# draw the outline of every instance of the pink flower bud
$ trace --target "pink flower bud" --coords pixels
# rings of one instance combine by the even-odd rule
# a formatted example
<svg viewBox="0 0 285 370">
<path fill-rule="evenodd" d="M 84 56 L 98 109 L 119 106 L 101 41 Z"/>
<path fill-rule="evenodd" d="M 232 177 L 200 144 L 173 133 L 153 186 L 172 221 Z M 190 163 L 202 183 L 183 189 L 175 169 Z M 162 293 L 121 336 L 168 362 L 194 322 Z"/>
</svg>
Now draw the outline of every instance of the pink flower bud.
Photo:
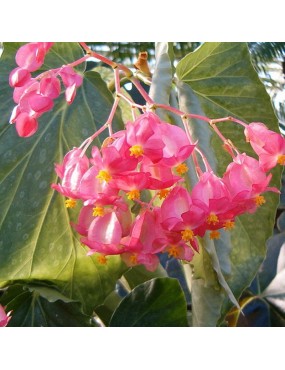
<svg viewBox="0 0 285 370">
<path fill-rule="evenodd" d="M 16 63 L 17 63 L 19 67 L 26 69 L 31 72 L 35 71 L 41 67 L 44 62 L 44 58 L 46 53 L 45 49 L 42 45 L 38 45 L 41 43 L 28 43 L 19 48 L 19 49 L 16 54 Z"/>
<path fill-rule="evenodd" d="M 18 67 L 11 71 L 10 75 L 9 76 L 9 83 L 11 87 L 19 87 L 23 86 L 31 79 L 31 75 L 29 71 L 25 69 Z"/>
<path fill-rule="evenodd" d="M 16 129 L 19 136 L 23 137 L 27 137 L 31 136 L 37 131 L 38 127 L 38 123 L 36 119 L 25 112 L 21 112 L 16 119 Z"/>
<path fill-rule="evenodd" d="M 60 82 L 58 78 L 52 74 L 49 75 L 41 79 L 40 84 L 39 90 L 41 94 L 46 96 L 52 99 L 56 99 L 60 94 L 61 90 Z"/>
<path fill-rule="evenodd" d="M 11 318 L 10 313 L 11 315 L 11 311 L 6 314 L 6 313 L 2 305 L 0 303 L 0 327 L 6 327 L 9 322 Z"/>
</svg>

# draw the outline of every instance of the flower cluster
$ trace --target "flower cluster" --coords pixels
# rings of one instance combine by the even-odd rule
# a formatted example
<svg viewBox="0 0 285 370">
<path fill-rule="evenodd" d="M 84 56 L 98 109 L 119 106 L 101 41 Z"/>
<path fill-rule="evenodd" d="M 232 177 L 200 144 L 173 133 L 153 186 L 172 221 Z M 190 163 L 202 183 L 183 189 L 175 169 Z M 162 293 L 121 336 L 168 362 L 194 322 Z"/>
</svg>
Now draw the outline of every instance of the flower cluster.
<svg viewBox="0 0 285 370">
<path fill-rule="evenodd" d="M 37 42 L 26 44 L 20 47 L 16 54 L 16 62 L 18 67 L 11 71 L 9 78 L 9 85 L 14 88 L 13 99 L 17 105 L 15 106 L 10 119 L 10 123 L 15 123 L 17 133 L 22 137 L 28 137 L 34 134 L 38 128 L 38 118 L 45 112 L 52 110 L 54 104 L 53 100 L 57 98 L 61 92 L 61 83 L 58 77 L 59 75 L 65 88 L 65 97 L 68 104 L 72 103 L 76 93 L 76 88 L 82 84 L 82 77 L 75 72 L 73 68 L 67 65 L 55 70 L 50 70 L 42 73 L 36 77 L 32 77 L 31 72 L 35 72 L 43 65 L 46 54 L 52 46 L 53 42 Z"/>
<path fill-rule="evenodd" d="M 11 318 L 11 311 L 7 313 L 6 314 L 5 310 L 1 304 L 0 305 L 0 327 L 4 327 L 7 326 Z"/>
<path fill-rule="evenodd" d="M 246 126 L 245 135 L 258 155 L 260 160 L 251 157 L 244 153 L 235 155 L 222 177 L 218 177 L 209 167 L 200 171 L 197 183 L 189 190 L 183 177 L 188 171 L 187 162 L 196 152 L 196 144 L 191 143 L 189 136 L 183 129 L 163 121 L 154 113 L 146 111 L 133 122 L 127 122 L 124 130 L 115 133 L 104 142 L 100 150 L 96 146 L 91 149 L 91 159 L 86 156 L 87 145 L 72 149 L 64 158 L 62 164 L 57 164 L 55 170 L 61 181 L 51 186 L 66 197 L 66 207 L 75 207 L 77 199 L 83 201 L 77 223 L 73 223 L 73 227 L 81 236 L 81 242 L 89 248 L 89 254 L 98 253 L 98 258 L 101 263 L 106 263 L 108 255 L 119 255 L 128 266 L 143 264 L 149 270 L 154 270 L 159 262 L 158 253 L 167 253 L 172 257 L 190 262 L 195 252 L 199 252 L 198 237 L 203 237 L 208 230 L 211 239 L 219 238 L 221 229 L 230 230 L 234 227 L 235 217 L 247 212 L 252 213 L 265 202 L 264 193 L 268 191 L 280 192 L 276 189 L 269 186 L 272 175 L 265 173 L 277 163 L 284 164 L 285 146 L 283 138 L 262 126 L 266 132 L 255 130 L 257 122 Z M 273 148 L 269 141 L 274 141 Z"/>
</svg>

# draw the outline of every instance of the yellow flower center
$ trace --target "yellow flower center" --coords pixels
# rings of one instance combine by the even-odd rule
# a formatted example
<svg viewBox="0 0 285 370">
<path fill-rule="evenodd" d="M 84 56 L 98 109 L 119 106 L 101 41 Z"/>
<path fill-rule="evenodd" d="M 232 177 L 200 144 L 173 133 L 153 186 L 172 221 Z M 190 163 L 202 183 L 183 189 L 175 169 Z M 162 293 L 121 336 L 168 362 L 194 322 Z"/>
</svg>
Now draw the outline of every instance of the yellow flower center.
<svg viewBox="0 0 285 370">
<path fill-rule="evenodd" d="M 217 215 L 213 213 L 210 213 L 208 217 L 207 218 L 207 222 L 208 224 L 212 224 L 214 225 L 218 223 L 219 221 L 219 219 Z"/>
<path fill-rule="evenodd" d="M 229 220 L 225 222 L 224 225 L 223 224 L 225 230 L 232 230 L 234 228 L 235 224 L 233 221 Z"/>
<path fill-rule="evenodd" d="M 76 200 L 70 198 L 66 200 L 65 203 L 66 208 L 73 208 L 75 207 L 77 203 Z"/>
<path fill-rule="evenodd" d="M 96 217 L 98 216 L 101 217 L 105 215 L 104 208 L 100 206 L 97 206 L 93 208 L 93 216 Z"/>
<path fill-rule="evenodd" d="M 210 235 L 210 239 L 219 239 L 220 237 L 220 232 L 216 230 L 212 230 L 214 231 L 211 231 Z"/>
<path fill-rule="evenodd" d="M 109 182 L 112 178 L 112 177 L 109 173 L 108 171 L 104 170 L 100 170 L 97 176 L 95 177 L 98 178 L 101 182 L 104 181 Z"/>
<path fill-rule="evenodd" d="M 260 206 L 264 204 L 265 202 L 266 204 L 266 201 L 264 197 L 260 195 L 259 195 L 255 197 L 254 200 L 257 206 Z"/>
<path fill-rule="evenodd" d="M 166 198 L 170 191 L 169 189 L 163 189 L 161 190 L 157 193 L 160 199 Z"/>
<path fill-rule="evenodd" d="M 179 254 L 179 251 L 177 246 L 176 245 L 172 245 L 168 248 L 167 252 L 168 250 L 168 256 L 171 257 L 178 258 Z"/>
<path fill-rule="evenodd" d="M 107 259 L 105 255 L 101 254 L 100 253 L 97 257 L 97 259 L 98 263 L 102 265 L 106 265 L 107 263 Z"/>
<path fill-rule="evenodd" d="M 136 254 L 132 254 L 131 256 L 130 254 L 129 260 L 132 265 L 134 265 L 138 264 L 137 257 L 137 255 Z"/>
<path fill-rule="evenodd" d="M 139 190 L 138 190 L 134 189 L 136 190 L 131 190 L 131 191 L 127 193 L 127 197 L 129 200 L 133 200 L 138 199 L 140 198 L 140 194 Z"/>
<path fill-rule="evenodd" d="M 279 155 L 277 159 L 277 163 L 284 166 L 285 164 L 285 155 Z"/>
<path fill-rule="evenodd" d="M 183 163 L 179 164 L 179 165 L 175 167 L 176 172 L 181 176 L 187 172 L 188 170 L 188 168 L 186 164 L 184 163 Z"/>
<path fill-rule="evenodd" d="M 134 145 L 129 149 L 130 153 L 130 156 L 135 156 L 133 157 L 137 158 L 143 155 L 144 151 L 141 145 Z"/>
<path fill-rule="evenodd" d="M 191 240 L 193 240 L 194 236 L 194 235 L 193 231 L 189 229 L 186 229 L 181 231 L 182 239 L 187 242 Z"/>
</svg>

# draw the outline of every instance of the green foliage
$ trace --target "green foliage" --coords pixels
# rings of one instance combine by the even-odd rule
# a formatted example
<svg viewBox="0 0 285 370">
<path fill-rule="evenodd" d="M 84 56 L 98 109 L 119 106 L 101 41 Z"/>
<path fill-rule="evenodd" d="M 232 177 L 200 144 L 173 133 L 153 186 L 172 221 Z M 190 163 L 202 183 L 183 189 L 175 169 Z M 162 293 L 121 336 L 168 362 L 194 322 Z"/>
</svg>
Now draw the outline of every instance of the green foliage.
<svg viewBox="0 0 285 370">
<path fill-rule="evenodd" d="M 186 304 L 184 294 L 177 280 L 169 278 L 155 278 L 137 286 L 124 298 L 118 306 L 113 315 L 110 322 L 110 327 L 173 327 L 188 326 Z"/>
</svg>

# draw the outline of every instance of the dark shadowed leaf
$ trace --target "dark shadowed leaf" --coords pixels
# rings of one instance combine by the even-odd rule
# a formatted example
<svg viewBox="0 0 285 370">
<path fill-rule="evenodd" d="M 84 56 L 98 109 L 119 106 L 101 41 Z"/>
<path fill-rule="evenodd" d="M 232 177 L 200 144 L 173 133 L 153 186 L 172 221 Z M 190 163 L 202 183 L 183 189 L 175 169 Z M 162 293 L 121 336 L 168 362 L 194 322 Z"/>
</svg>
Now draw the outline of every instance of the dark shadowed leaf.
<svg viewBox="0 0 285 370">
<path fill-rule="evenodd" d="M 133 289 L 121 302 L 111 318 L 110 326 L 121 327 L 173 327 L 188 326 L 187 319 L 186 301 L 182 290 L 179 284 L 178 280 L 170 278 L 156 278 L 139 285 Z"/>
</svg>

